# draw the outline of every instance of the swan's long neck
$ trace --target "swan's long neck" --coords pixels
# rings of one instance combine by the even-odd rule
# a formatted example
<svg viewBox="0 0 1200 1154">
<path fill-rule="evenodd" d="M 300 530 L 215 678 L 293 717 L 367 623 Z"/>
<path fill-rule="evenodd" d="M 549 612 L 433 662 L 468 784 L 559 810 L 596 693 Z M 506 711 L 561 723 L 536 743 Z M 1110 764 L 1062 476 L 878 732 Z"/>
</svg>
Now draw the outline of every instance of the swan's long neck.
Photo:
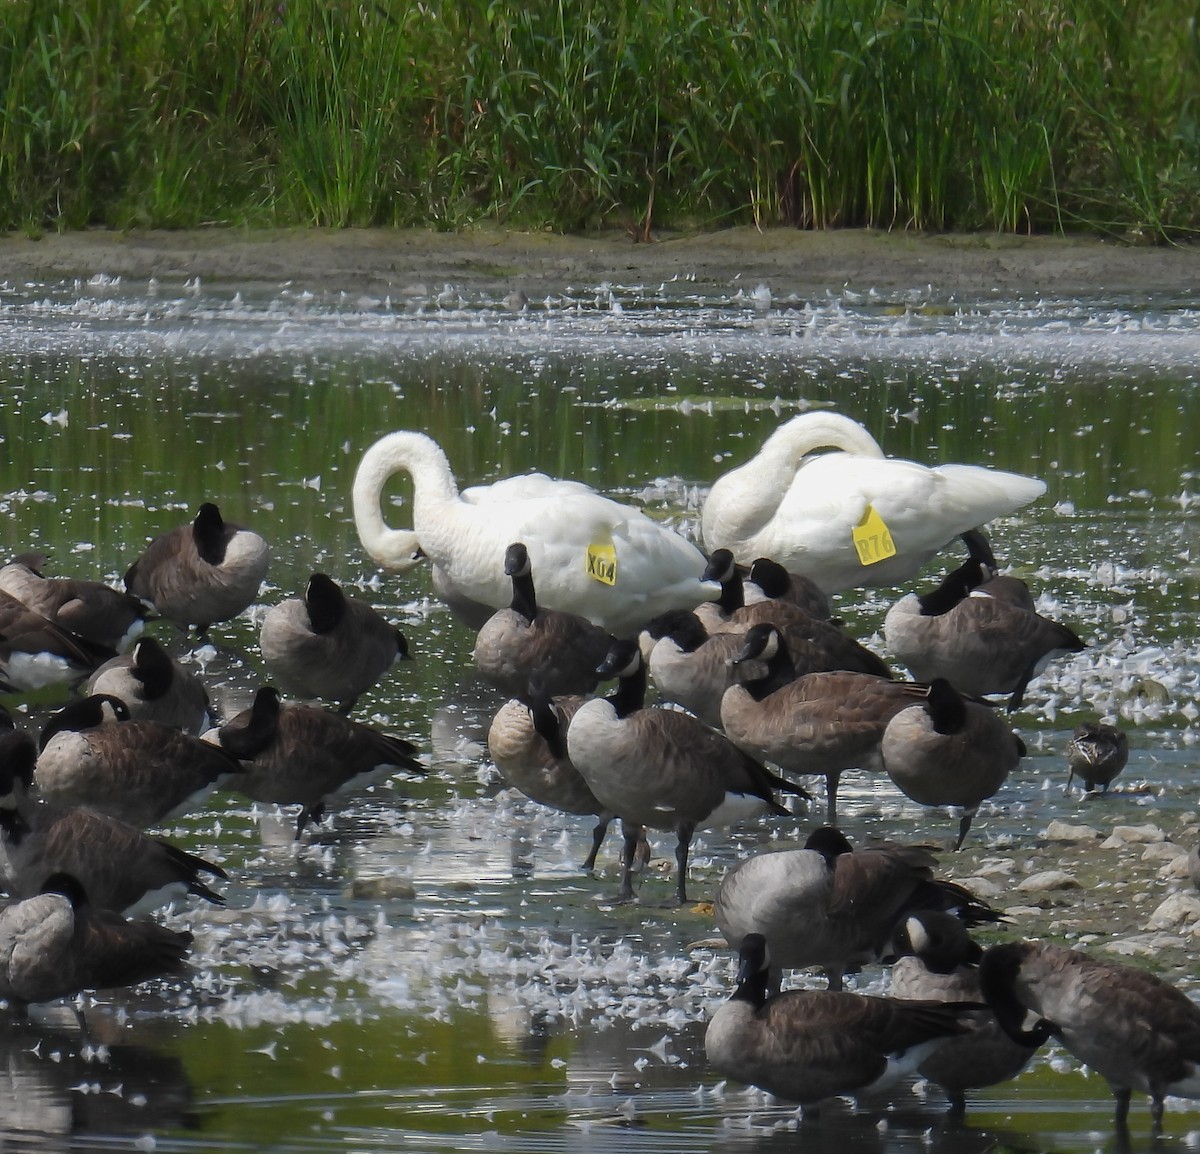
<svg viewBox="0 0 1200 1154">
<path fill-rule="evenodd" d="M 445 454 L 431 438 L 417 432 L 399 431 L 385 436 L 366 451 L 356 473 L 352 493 L 353 510 L 357 532 L 364 548 L 377 563 L 402 572 L 414 566 L 420 558 L 420 541 L 417 529 L 395 529 L 387 525 L 381 510 L 381 495 L 387 482 L 396 472 L 407 471 L 413 478 L 413 518 L 415 527 L 431 516 L 433 507 L 440 503 L 458 501 L 458 487 Z"/>
<path fill-rule="evenodd" d="M 702 513 L 703 536 L 710 549 L 724 544 L 738 553 L 736 543 L 754 536 L 775 516 L 780 502 L 789 490 L 806 457 L 820 449 L 833 449 L 867 457 L 883 458 L 883 450 L 863 426 L 839 413 L 811 412 L 792 418 L 768 437 L 757 455 L 715 482 Z"/>
<path fill-rule="evenodd" d="M 834 449 L 861 456 L 883 458 L 885 453 L 864 426 L 840 414 L 824 412 L 815 412 L 800 415 L 785 423 L 770 436 L 764 444 L 757 459 L 765 464 L 785 467 L 794 473 L 805 457 L 821 449 Z"/>
</svg>

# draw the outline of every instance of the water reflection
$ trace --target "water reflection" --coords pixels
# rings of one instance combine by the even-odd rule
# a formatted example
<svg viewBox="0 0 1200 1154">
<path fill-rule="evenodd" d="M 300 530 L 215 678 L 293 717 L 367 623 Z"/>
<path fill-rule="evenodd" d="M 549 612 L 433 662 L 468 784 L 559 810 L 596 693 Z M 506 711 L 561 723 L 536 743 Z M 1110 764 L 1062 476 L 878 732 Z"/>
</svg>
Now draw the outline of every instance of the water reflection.
<svg viewBox="0 0 1200 1154">
<path fill-rule="evenodd" d="M 603 849 L 595 878 L 580 873 L 592 823 L 538 810 L 498 788 L 484 756 L 486 727 L 498 699 L 469 673 L 470 635 L 431 599 L 426 576 L 380 576 L 360 551 L 349 515 L 349 480 L 362 450 L 388 428 L 421 427 L 442 443 L 464 485 L 532 469 L 584 479 L 694 533 L 705 485 L 752 453 L 783 416 L 822 404 L 859 416 L 892 455 L 990 464 L 1047 479 L 1048 499 L 996 527 L 996 546 L 1040 591 L 1039 609 L 1074 626 L 1092 645 L 1036 682 L 1014 722 L 1033 751 L 1020 773 L 975 819 L 979 840 L 951 864 L 957 876 L 992 883 L 1003 902 L 1030 858 L 1060 858 L 1078 874 L 1080 890 L 1019 900 L 1053 932 L 1145 950 L 1176 979 L 1196 980 L 1187 940 L 1143 928 L 1170 885 L 1141 847 L 1086 851 L 1044 836 L 1050 822 L 1160 826 L 1182 846 L 1200 833 L 1191 752 L 1200 705 L 1196 504 L 1200 448 L 1186 421 L 1200 363 L 1200 312 L 1175 304 L 829 299 L 696 299 L 687 286 L 584 288 L 514 314 L 490 296 L 365 302 L 285 291 L 251 298 L 218 288 L 98 284 L 0 290 L 0 498 L 12 550 L 42 548 L 53 572 L 116 579 L 149 539 L 208 499 L 269 535 L 275 548 L 267 602 L 294 595 L 317 568 L 358 589 L 404 628 L 417 659 L 364 698 L 355 715 L 416 739 L 431 761 L 429 779 L 352 794 L 300 845 L 271 813 L 227 794 L 165 833 L 230 871 L 228 910 L 175 909 L 170 920 L 196 933 L 193 981 L 165 999 L 129 998 L 106 1064 L 52 1059 L 17 1028 L 5 1065 L 36 1088 L 10 1096 L 12 1128 L 96 1136 L 154 1132 L 160 1149 L 194 1149 L 197 1119 L 207 1147 L 541 1150 L 837 1150 L 1115 1149 L 1108 1091 L 1057 1054 L 1015 1083 L 978 1096 L 961 1127 L 946 1122 L 936 1090 L 858 1109 L 832 1103 L 819 1121 L 713 1078 L 702 1059 L 703 1020 L 732 985 L 729 957 L 687 947 L 713 932 L 704 909 L 667 910 L 672 846 L 662 839 L 639 905 L 615 908 L 617 839 Z M 1119 714 L 1133 731 L 1125 785 L 1104 802 L 1063 799 L 1062 746 L 1079 717 Z M 943 827 L 872 776 L 848 774 L 842 789 L 849 836 L 936 841 Z M 261 675 L 255 642 L 260 609 L 215 632 L 216 645 L 192 653 L 227 715 L 247 706 Z M 706 897 L 738 856 L 803 840 L 809 823 L 802 818 L 699 835 L 690 882 Z M 892 590 L 841 596 L 836 611 L 873 646 Z M 147 1044 L 158 1083 L 145 1087 L 136 1061 L 111 1078 L 118 1049 Z M 1169 1112 L 1164 1150 L 1186 1145 L 1196 1114 Z M 390 493 L 399 522 L 408 496 L 400 483 Z M 882 990 L 879 970 L 862 974 L 859 989 Z M 48 700 L 19 719 L 36 729 Z M 1134 1106 L 1134 1142 L 1144 1131 L 1144 1109 Z M 173 654 L 189 648 L 168 629 Z"/>
<path fill-rule="evenodd" d="M 178 1057 L 129 1041 L 128 1032 L 117 1027 L 100 1013 L 91 1015 L 87 1037 L 76 1029 L 39 1026 L 27 1020 L 0 1019 L 0 1135 L 6 1145 L 36 1138 L 39 1148 L 73 1148 L 75 1135 L 102 1134 L 116 1137 L 138 1135 L 159 1129 L 194 1130 L 198 1125 L 191 1083 Z"/>
</svg>

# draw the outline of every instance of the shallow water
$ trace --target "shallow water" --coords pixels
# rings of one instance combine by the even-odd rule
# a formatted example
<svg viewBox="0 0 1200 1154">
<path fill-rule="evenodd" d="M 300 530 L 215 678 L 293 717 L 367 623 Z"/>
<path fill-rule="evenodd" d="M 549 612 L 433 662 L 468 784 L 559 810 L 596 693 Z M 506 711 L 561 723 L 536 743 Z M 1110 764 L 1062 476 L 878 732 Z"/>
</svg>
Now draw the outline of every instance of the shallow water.
<svg viewBox="0 0 1200 1154">
<path fill-rule="evenodd" d="M 169 920 L 196 933 L 193 978 L 88 1005 L 89 1046 L 60 1012 L 34 1025 L 0 1022 L 10 1090 L 0 1107 L 5 1140 L 93 1148 L 135 1137 L 160 1149 L 765 1150 L 796 1147 L 856 1151 L 1114 1149 L 1108 1091 L 1058 1051 L 1046 1052 L 1017 1082 L 975 1094 L 965 1124 L 948 1124 L 936 1088 L 905 1090 L 890 1104 L 830 1105 L 817 1120 L 714 1076 L 703 1061 L 703 1021 L 731 988 L 727 953 L 688 946 L 714 932 L 704 909 L 669 909 L 671 841 L 663 838 L 637 905 L 615 907 L 615 835 L 594 878 L 580 874 L 589 824 L 539 810 L 499 789 L 481 741 L 497 697 L 470 674 L 470 635 L 430 598 L 426 578 L 379 574 L 358 546 L 349 514 L 349 480 L 364 448 L 390 428 L 422 428 L 442 443 L 464 485 L 532 469 L 578 478 L 639 504 L 693 536 L 705 485 L 752 453 L 782 417 L 817 404 L 861 418 L 894 456 L 983 463 L 1045 477 L 1047 497 L 994 527 L 996 550 L 1032 582 L 1043 612 L 1069 622 L 1091 645 L 1035 682 L 1014 722 L 1031 749 L 1019 773 L 980 814 L 963 855 L 942 857 L 953 876 L 1000 879 L 1003 906 L 1020 905 L 1008 883 L 1048 857 L 1087 883 L 1015 918 L 1012 929 L 1128 944 L 1182 983 L 1195 984 L 1186 940 L 1148 941 L 1145 915 L 1173 886 L 1151 865 L 1049 845 L 1041 835 L 1052 818 L 1097 826 L 1155 823 L 1185 847 L 1198 828 L 1193 749 L 1200 678 L 1196 517 L 1200 442 L 1187 420 L 1200 359 L 1197 301 L 947 300 L 939 297 L 774 299 L 764 285 L 717 295 L 684 281 L 662 286 L 583 285 L 517 310 L 500 296 L 442 291 L 395 300 L 334 297 L 282 287 L 96 281 L 85 284 L 6 285 L 0 293 L 0 493 L 12 551 L 41 548 L 52 572 L 117 580 L 150 536 L 184 520 L 206 498 L 271 538 L 275 553 L 264 601 L 195 654 L 225 710 L 246 705 L 261 677 L 254 637 L 263 607 L 299 591 L 317 568 L 353 586 L 401 623 L 418 658 L 361 702 L 356 715 L 414 738 L 431 763 L 426 781 L 398 780 L 337 802 L 327 827 L 294 844 L 289 821 L 226 794 L 171 827 L 170 836 L 229 870 L 228 909 L 178 908 Z M 1108 799 L 1063 798 L 1062 744 L 1080 717 L 1118 715 L 1131 734 L 1131 763 Z M 949 846 L 954 823 L 906 802 L 884 781 L 851 775 L 843 784 L 845 827 L 853 841 L 881 834 Z M 813 820 L 803 817 L 698 836 L 688 888 L 709 898 L 727 865 L 753 849 L 804 840 Z M 841 595 L 836 611 L 872 643 L 895 590 Z M 1200 1117 L 1187 1103 L 1171 1103 L 1162 1149 L 1195 1147 Z M 31 728 L 58 702 L 48 694 L 28 705 Z M 866 971 L 858 988 L 882 990 L 882 973 Z M 1146 1133 L 1145 1105 L 1136 1105 L 1134 1140 Z M 392 521 L 404 521 L 404 490 L 397 485 Z"/>
</svg>

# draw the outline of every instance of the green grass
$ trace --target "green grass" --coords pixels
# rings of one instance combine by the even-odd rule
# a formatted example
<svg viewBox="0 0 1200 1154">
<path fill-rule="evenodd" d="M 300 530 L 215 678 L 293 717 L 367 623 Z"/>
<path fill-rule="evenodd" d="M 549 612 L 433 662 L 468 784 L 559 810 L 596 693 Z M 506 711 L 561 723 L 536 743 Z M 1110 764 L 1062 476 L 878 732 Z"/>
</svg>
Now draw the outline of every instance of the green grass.
<svg viewBox="0 0 1200 1154">
<path fill-rule="evenodd" d="M 652 226 L 709 227 L 744 222 L 924 229 L 1087 230 L 1169 237 L 1193 234 L 1200 221 L 1200 46 L 1196 21 L 1170 0 L 989 0 L 968 6 L 953 0 L 698 0 L 464 0 L 434 5 L 402 0 L 11 0 L 0 6 L 0 229 L 17 230 L 227 224 L 428 225 L 453 229 L 482 218 L 569 231 L 614 225 L 644 236 Z"/>
</svg>

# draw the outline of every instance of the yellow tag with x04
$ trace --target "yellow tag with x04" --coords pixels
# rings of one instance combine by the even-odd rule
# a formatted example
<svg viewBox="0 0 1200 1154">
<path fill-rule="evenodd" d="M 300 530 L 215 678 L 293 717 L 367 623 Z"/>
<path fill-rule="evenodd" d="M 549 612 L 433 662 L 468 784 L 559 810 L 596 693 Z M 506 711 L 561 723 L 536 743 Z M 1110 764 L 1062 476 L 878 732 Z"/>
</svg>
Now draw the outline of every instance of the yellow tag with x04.
<svg viewBox="0 0 1200 1154">
<path fill-rule="evenodd" d="M 610 543 L 593 543 L 588 546 L 585 557 L 585 570 L 588 576 L 605 585 L 615 586 L 617 577 L 616 547 Z"/>
<path fill-rule="evenodd" d="M 897 551 L 890 532 L 879 513 L 869 504 L 863 518 L 852 530 L 852 538 L 861 565 L 869 566 L 895 556 Z"/>
</svg>

